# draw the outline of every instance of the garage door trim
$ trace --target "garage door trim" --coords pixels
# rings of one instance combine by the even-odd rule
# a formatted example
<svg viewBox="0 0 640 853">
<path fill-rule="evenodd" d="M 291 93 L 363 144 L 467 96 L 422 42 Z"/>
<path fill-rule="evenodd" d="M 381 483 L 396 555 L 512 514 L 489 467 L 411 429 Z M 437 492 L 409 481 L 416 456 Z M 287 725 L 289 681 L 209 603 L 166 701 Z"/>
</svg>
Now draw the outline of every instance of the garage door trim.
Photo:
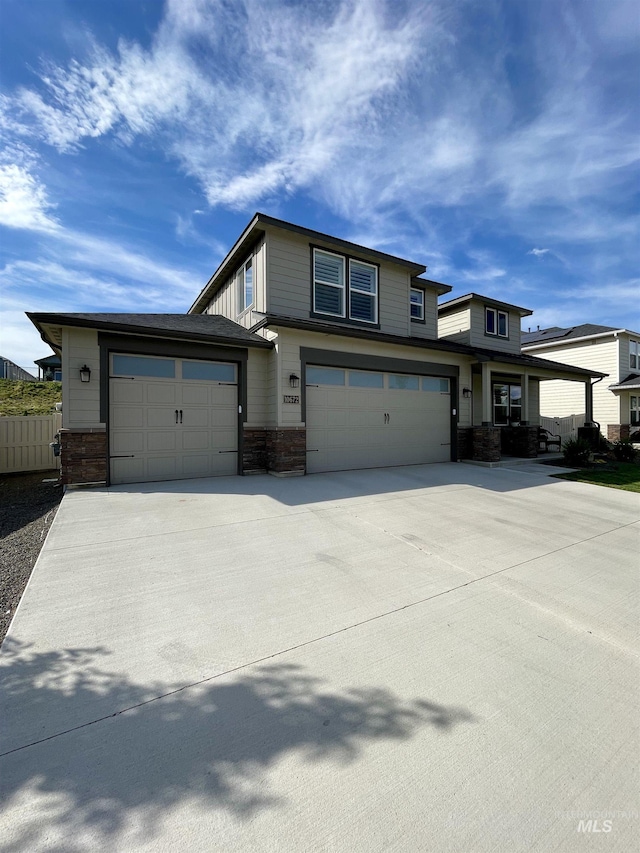
<svg viewBox="0 0 640 853">
<path fill-rule="evenodd" d="M 457 410 L 459 367 L 454 365 L 383 356 L 327 350 L 305 347 L 300 347 L 301 373 L 301 420 L 306 423 L 306 372 L 307 364 L 341 368 L 384 372 L 389 373 L 404 373 L 425 376 L 438 376 L 450 379 L 450 397 L 451 401 L 450 418 L 451 461 L 457 460 L 457 431 L 458 417 Z"/>
<path fill-rule="evenodd" d="M 111 459 L 110 434 L 110 401 L 109 384 L 111 355 L 115 353 L 128 353 L 136 355 L 161 356 L 211 361 L 222 361 L 235 363 L 237 367 L 238 395 L 239 411 L 237 421 L 237 474 L 241 475 L 244 445 L 243 438 L 244 434 L 243 425 L 247 418 L 247 370 L 248 350 L 244 348 L 227 347 L 157 338 L 141 338 L 133 336 L 108 334 L 100 332 L 98 338 L 100 353 L 100 418 L 107 426 L 107 459 Z M 110 465 L 108 465 L 108 483 L 110 483 Z"/>
</svg>

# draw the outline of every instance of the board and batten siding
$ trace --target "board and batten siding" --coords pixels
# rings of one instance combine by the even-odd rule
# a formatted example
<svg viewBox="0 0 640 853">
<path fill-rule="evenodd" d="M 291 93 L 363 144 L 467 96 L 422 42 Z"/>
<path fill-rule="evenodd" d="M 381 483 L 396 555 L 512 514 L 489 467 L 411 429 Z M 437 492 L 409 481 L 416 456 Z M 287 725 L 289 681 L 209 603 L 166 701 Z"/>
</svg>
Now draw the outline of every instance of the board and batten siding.
<svg viewBox="0 0 640 853">
<path fill-rule="evenodd" d="M 621 420 L 621 401 L 607 387 L 617 381 L 620 362 L 618 339 L 604 339 L 600 338 L 572 345 L 531 351 L 531 354 L 547 359 L 611 374 L 593 385 L 593 414 L 595 421 L 599 422 L 605 435 L 607 424 L 616 424 L 627 421 Z M 541 382 L 540 399 L 540 413 L 546 417 L 564 417 L 585 412 L 585 389 L 584 382 L 574 382 L 551 380 Z"/>
<path fill-rule="evenodd" d="M 96 330 L 67 327 L 62 330 L 63 411 L 63 428 L 68 429 L 84 428 L 88 429 L 105 428 L 106 424 L 100 420 L 100 352 L 98 344 L 98 334 Z M 91 378 L 89 383 L 81 382 L 79 372 L 81 367 L 86 364 L 91 370 Z"/>
<path fill-rule="evenodd" d="M 277 394 L 278 406 L 278 426 L 298 426 L 302 425 L 300 404 L 283 404 L 283 394 L 292 394 L 288 381 L 289 373 L 294 372 L 301 377 L 300 347 L 304 347 L 376 357 L 403 359 L 418 362 L 428 362 L 458 366 L 460 371 L 459 387 L 470 386 L 471 380 L 471 369 L 469 360 L 462 355 L 437 351 L 425 350 L 407 346 L 386 344 L 382 347 L 374 341 L 356 339 L 299 330 L 280 328 L 278 332 L 277 349 L 278 357 L 278 376 L 283 393 Z M 466 426 L 471 425 L 471 400 L 459 399 L 459 425 Z M 456 401 L 452 401 L 452 405 L 456 407 Z"/>
<path fill-rule="evenodd" d="M 204 312 L 211 315 L 222 315 L 247 328 L 251 328 L 255 322 L 254 312 L 266 312 L 266 246 L 264 240 L 248 255 L 210 301 Z M 241 268 L 251 256 L 253 260 L 253 273 L 254 301 L 252 306 L 239 313 L 239 290 L 238 275 Z"/>
</svg>

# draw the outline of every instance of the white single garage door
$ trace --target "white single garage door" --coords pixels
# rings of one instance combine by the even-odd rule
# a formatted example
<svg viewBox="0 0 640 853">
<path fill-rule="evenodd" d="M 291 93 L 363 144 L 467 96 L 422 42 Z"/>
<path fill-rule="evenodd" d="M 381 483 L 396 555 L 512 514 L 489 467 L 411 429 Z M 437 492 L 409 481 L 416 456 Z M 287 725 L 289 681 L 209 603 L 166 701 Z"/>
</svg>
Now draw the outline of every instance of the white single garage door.
<svg viewBox="0 0 640 853">
<path fill-rule="evenodd" d="M 111 483 L 118 484 L 235 474 L 237 470 L 237 427 L 238 407 L 237 366 L 231 363 L 123 354 L 112 354 L 110 369 L 110 465 Z"/>
<path fill-rule="evenodd" d="M 306 378 L 307 469 L 309 473 L 329 471 L 450 461 L 451 400 L 449 380 L 445 378 L 314 366 L 307 366 Z"/>
</svg>

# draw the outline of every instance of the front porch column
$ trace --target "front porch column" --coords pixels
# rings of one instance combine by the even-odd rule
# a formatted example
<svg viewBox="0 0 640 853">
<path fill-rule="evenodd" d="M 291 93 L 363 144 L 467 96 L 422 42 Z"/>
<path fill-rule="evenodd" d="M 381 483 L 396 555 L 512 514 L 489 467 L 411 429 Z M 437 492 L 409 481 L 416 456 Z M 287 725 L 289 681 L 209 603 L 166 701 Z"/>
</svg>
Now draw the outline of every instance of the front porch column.
<svg viewBox="0 0 640 853">
<path fill-rule="evenodd" d="M 593 421 L 593 387 L 590 380 L 585 381 L 585 425 L 590 425 Z"/>
<path fill-rule="evenodd" d="M 482 362 L 482 426 L 490 426 L 492 423 L 492 400 L 491 377 L 491 366 L 489 362 Z"/>
<path fill-rule="evenodd" d="M 521 426 L 526 426 L 530 423 L 529 410 L 529 395 L 528 374 L 526 371 L 520 376 L 521 392 L 522 396 L 521 401 Z"/>
</svg>

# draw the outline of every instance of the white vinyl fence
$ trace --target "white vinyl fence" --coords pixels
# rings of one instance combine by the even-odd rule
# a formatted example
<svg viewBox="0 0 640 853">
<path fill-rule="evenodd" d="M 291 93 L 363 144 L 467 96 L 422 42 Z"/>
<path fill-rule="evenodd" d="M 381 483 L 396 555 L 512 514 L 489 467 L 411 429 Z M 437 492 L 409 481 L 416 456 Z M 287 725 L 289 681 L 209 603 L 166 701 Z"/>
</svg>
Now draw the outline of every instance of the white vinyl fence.
<svg viewBox="0 0 640 853">
<path fill-rule="evenodd" d="M 547 430 L 554 435 L 560 435 L 562 443 L 571 438 L 577 438 L 578 434 L 578 427 L 584 426 L 585 420 L 585 414 L 579 414 L 561 418 L 540 417 L 540 426 Z"/>
<path fill-rule="evenodd" d="M 61 427 L 61 413 L 42 416 L 0 417 L 0 474 L 59 469 L 59 457 L 55 457 L 49 445 Z"/>
</svg>

